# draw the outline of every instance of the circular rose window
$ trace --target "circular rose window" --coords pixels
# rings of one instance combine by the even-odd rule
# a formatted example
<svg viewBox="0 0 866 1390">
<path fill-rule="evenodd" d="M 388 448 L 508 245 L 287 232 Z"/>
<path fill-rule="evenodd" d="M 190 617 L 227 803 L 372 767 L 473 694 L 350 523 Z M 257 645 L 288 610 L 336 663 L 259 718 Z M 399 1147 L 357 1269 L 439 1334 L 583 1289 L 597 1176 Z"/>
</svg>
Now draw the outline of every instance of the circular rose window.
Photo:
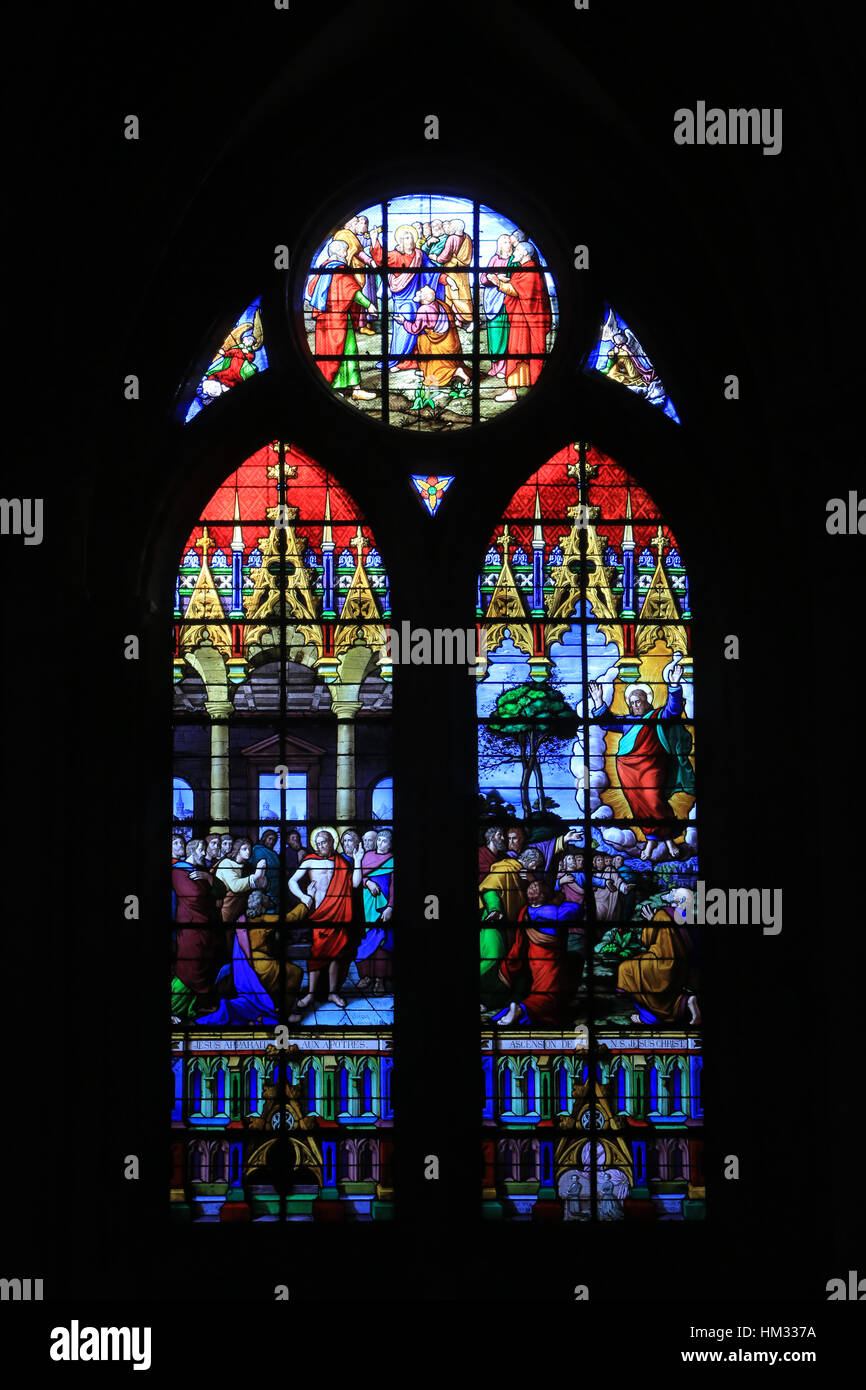
<svg viewBox="0 0 866 1390">
<path fill-rule="evenodd" d="M 479 203 L 445 194 L 404 195 L 351 213 L 321 243 L 304 283 L 304 325 L 310 352 L 330 390 L 379 422 L 400 428 L 440 432 L 491 421 L 526 395 L 539 377 L 555 337 L 557 314 L 554 280 L 529 229 Z"/>
</svg>

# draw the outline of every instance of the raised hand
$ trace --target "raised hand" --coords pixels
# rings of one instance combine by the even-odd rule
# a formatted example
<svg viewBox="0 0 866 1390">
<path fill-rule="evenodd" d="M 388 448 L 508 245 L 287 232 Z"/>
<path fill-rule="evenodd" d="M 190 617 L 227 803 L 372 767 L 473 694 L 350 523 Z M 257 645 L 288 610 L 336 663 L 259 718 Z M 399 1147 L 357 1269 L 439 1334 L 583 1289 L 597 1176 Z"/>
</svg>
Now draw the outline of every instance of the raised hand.
<svg viewBox="0 0 866 1390">
<path fill-rule="evenodd" d="M 603 702 L 603 696 L 601 684 L 595 680 L 588 683 L 588 691 L 594 707 L 600 706 Z"/>
</svg>

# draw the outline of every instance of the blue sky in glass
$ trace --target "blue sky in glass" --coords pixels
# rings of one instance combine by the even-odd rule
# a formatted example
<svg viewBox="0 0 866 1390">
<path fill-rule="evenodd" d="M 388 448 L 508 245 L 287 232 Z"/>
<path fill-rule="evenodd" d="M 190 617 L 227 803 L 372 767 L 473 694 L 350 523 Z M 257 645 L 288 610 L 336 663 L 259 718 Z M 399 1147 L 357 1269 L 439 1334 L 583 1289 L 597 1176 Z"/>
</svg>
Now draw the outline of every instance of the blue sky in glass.
<svg viewBox="0 0 866 1390">
<path fill-rule="evenodd" d="M 641 345 L 624 320 L 611 305 L 606 304 L 604 321 L 599 339 L 590 352 L 585 364 L 585 371 L 596 370 L 606 374 L 616 339 L 622 352 L 628 354 L 634 366 L 636 374 L 643 378 L 642 382 L 621 382 L 629 389 L 638 393 L 652 404 L 661 408 L 666 415 L 677 423 L 681 423 L 680 418 L 654 366 Z"/>
<path fill-rule="evenodd" d="M 194 806 L 192 789 L 185 779 L 174 777 L 173 782 L 173 817 L 176 822 L 192 820 Z"/>
<path fill-rule="evenodd" d="M 391 823 L 393 819 L 393 777 L 386 777 L 376 784 L 373 790 L 372 801 L 372 813 L 373 819 Z"/>
<path fill-rule="evenodd" d="M 290 773 L 286 776 L 285 799 L 285 819 L 289 822 L 304 822 L 307 817 L 307 779 L 305 773 Z M 279 786 L 274 787 L 277 780 L 273 772 L 259 774 L 259 818 L 261 823 L 280 819 L 281 791 Z"/>
<path fill-rule="evenodd" d="M 222 383 L 209 379 L 207 370 L 197 387 L 187 411 L 184 423 L 188 423 L 200 412 L 203 407 L 225 391 L 217 389 Z M 261 299 L 259 295 L 243 312 L 238 318 L 226 338 L 214 354 L 210 367 L 218 362 L 233 335 L 240 336 L 240 332 L 244 326 L 252 328 L 256 312 L 261 306 Z M 266 370 L 268 366 L 268 358 L 263 340 L 256 349 L 252 364 L 258 372 Z"/>
</svg>

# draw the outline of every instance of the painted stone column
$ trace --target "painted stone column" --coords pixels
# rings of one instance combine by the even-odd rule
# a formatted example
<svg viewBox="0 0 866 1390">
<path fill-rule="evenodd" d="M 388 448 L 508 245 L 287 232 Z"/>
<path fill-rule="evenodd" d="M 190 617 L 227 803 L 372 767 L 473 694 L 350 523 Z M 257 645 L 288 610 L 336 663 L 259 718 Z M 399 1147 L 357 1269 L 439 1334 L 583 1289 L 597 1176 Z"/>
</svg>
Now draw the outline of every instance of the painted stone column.
<svg viewBox="0 0 866 1390">
<path fill-rule="evenodd" d="M 210 732 L 211 736 L 210 799 L 210 820 L 209 831 L 214 832 L 229 832 L 229 727 L 227 721 L 233 709 L 232 701 L 222 700 L 211 700 L 206 703 L 206 708 L 211 720 Z"/>
<path fill-rule="evenodd" d="M 336 818 L 338 830 L 354 825 L 356 818 L 355 724 L 355 718 L 361 707 L 360 700 L 335 698 L 332 702 L 332 708 L 337 720 L 336 785 Z"/>
</svg>

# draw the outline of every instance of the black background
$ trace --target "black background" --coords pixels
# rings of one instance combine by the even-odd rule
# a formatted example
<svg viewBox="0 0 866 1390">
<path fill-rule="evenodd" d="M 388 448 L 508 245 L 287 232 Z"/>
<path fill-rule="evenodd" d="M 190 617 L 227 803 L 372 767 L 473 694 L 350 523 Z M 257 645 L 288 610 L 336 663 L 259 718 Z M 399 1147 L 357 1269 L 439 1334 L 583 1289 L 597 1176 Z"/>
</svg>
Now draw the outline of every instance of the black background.
<svg viewBox="0 0 866 1390">
<path fill-rule="evenodd" d="M 8 257 L 9 307 L 6 496 L 43 496 L 46 538 L 38 548 L 4 536 L 4 819 L 7 878 L 5 937 L 14 967 L 6 999 L 4 1274 L 45 1277 L 46 1295 L 80 1318 L 90 1301 L 119 1300 L 129 1323 L 156 1299 L 268 1300 L 279 1281 L 296 1301 L 367 1302 L 572 1301 L 575 1284 L 588 1282 L 594 1309 L 664 1299 L 697 1323 L 712 1300 L 737 1300 L 739 1321 L 812 1322 L 826 1306 L 826 1281 L 866 1264 L 855 1230 L 862 1183 L 861 749 L 862 537 L 826 534 L 826 502 L 864 484 L 853 406 L 863 361 L 855 289 L 862 277 L 850 12 L 804 5 L 499 5 L 442 13 L 427 7 L 293 3 L 286 13 L 258 4 L 82 8 L 34 14 L 9 54 L 7 129 L 14 253 Z M 479 1216 L 475 930 L 469 918 L 475 853 L 473 690 L 460 669 L 399 667 L 395 676 L 396 851 L 403 885 L 395 1048 L 397 1221 L 385 1226 L 168 1228 L 164 882 L 172 576 L 178 552 L 201 507 L 230 468 L 277 434 L 309 451 L 347 486 L 370 520 L 391 575 L 394 612 L 418 626 L 467 626 L 474 608 L 474 575 L 493 527 L 516 486 L 568 440 L 591 439 L 646 485 L 677 535 L 692 579 L 702 877 L 711 885 L 783 888 L 783 933 L 736 927 L 709 933 L 704 1000 L 708 1221 L 633 1229 L 482 1225 Z M 438 438 L 382 430 L 336 403 L 308 364 L 273 266 L 273 246 L 288 243 L 295 272 L 341 215 L 394 193 L 442 188 L 478 198 L 526 227 L 557 275 L 562 320 L 555 354 L 530 399 L 487 428 Z M 241 309 L 260 291 L 271 370 L 181 427 L 177 404 Z M 656 362 L 684 423 L 679 428 L 616 385 L 578 372 L 609 296 Z M 783 107 L 783 151 L 674 145 L 673 111 L 696 105 Z M 407 490 L 410 470 L 457 475 L 435 521 Z M 412 767 L 432 738 L 438 751 L 422 781 Z M 440 923 L 423 923 L 425 894 L 440 895 Z M 423 1155 L 440 1155 L 440 1182 L 423 1180 Z M 123 1156 L 141 1156 L 141 1181 L 123 1180 Z M 123 660 L 125 634 L 141 636 L 141 661 Z M 125 894 L 141 895 L 141 920 L 124 921 Z M 571 268 L 575 244 L 589 245 L 590 271 Z M 740 636 L 740 661 L 723 660 L 724 635 Z M 124 401 L 123 378 L 140 377 L 141 401 Z M 727 1154 L 740 1156 L 740 1181 L 722 1179 Z M 123 139 L 126 114 L 140 116 L 141 139 Z M 740 400 L 724 400 L 724 377 L 739 375 Z M 426 114 L 439 116 L 440 140 L 424 140 Z"/>
</svg>

